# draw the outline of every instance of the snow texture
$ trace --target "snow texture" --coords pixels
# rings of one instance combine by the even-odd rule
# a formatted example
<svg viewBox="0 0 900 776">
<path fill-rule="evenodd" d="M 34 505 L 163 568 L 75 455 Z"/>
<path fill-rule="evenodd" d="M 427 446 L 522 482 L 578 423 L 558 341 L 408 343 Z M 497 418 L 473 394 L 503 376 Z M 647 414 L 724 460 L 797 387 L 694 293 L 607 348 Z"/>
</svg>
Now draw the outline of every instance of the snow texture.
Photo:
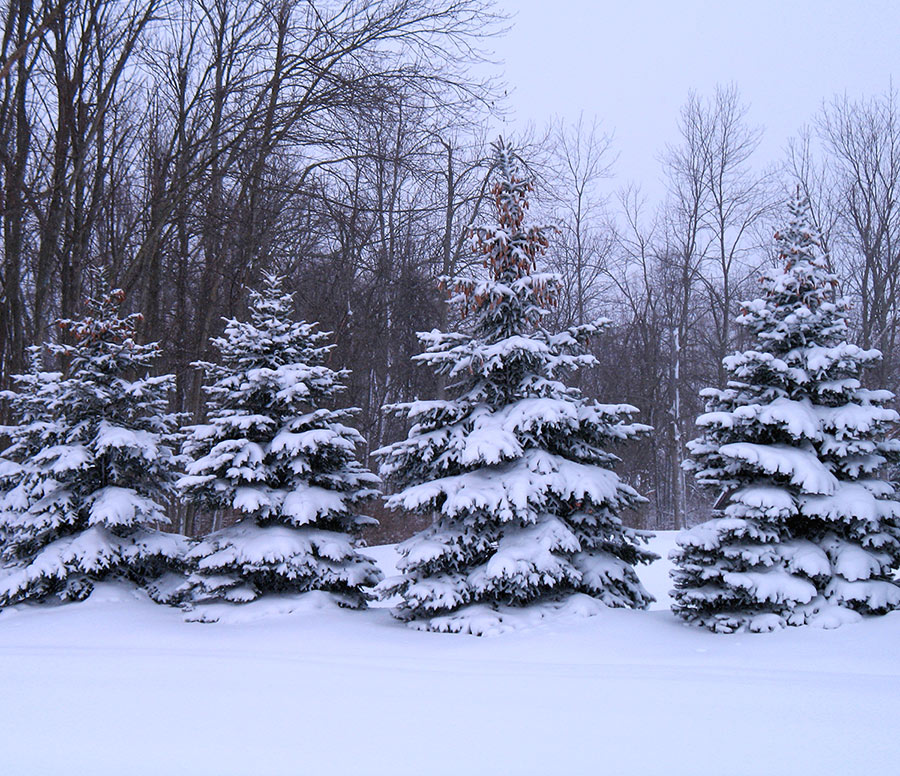
<svg viewBox="0 0 900 776">
<path fill-rule="evenodd" d="M 122 776 L 180 775 L 317 774 L 384 776 L 475 776 L 609 773 L 618 776 L 758 776 L 762 774 L 837 776 L 892 773 L 900 756 L 896 712 L 900 683 L 900 611 L 828 632 L 812 628 L 782 630 L 763 637 L 738 633 L 726 637 L 684 626 L 669 612 L 667 561 L 637 567 L 643 586 L 659 600 L 649 612 L 603 608 L 594 616 L 547 616 L 496 638 L 456 638 L 404 629 L 383 608 L 349 612 L 330 605 L 327 594 L 266 597 L 221 613 L 234 618 L 226 628 L 184 623 L 177 609 L 156 606 L 119 585 L 101 583 L 87 601 L 62 607 L 17 606 L 0 612 L 0 762 L 4 774 Z M 368 548 L 390 575 L 398 554 L 394 547 Z M 349 736 L 345 719 L 350 708 L 373 711 Z M 665 556 L 675 543 L 668 531 L 650 542 L 649 549 Z M 529 618 L 530 607 L 507 615 Z"/>
</svg>

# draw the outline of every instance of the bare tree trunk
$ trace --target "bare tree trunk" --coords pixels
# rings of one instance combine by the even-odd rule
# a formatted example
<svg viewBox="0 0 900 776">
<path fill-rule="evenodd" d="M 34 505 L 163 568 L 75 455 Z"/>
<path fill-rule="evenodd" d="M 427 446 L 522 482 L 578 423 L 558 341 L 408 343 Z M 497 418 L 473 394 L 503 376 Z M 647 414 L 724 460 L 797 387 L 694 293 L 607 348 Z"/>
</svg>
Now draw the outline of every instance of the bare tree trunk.
<svg viewBox="0 0 900 776">
<path fill-rule="evenodd" d="M 25 315 L 22 290 L 23 234 L 25 215 L 24 195 L 25 175 L 31 149 L 31 130 L 27 101 L 30 74 L 26 51 L 22 49 L 28 39 L 33 3 L 29 0 L 21 0 L 8 6 L 4 44 L 4 52 L 10 40 L 14 41 L 21 55 L 15 68 L 15 85 L 10 96 L 11 71 L 7 76 L 4 94 L 2 133 L 0 148 L 4 183 L 3 222 L 4 258 L 0 312 L 0 388 L 9 387 L 9 376 L 24 371 Z"/>
</svg>

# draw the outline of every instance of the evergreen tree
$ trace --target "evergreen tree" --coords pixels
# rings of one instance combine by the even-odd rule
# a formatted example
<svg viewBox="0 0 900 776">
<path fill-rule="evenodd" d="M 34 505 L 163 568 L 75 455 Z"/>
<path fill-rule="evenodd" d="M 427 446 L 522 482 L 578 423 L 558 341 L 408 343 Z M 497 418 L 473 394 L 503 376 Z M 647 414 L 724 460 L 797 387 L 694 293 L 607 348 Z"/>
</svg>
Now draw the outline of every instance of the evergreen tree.
<svg viewBox="0 0 900 776">
<path fill-rule="evenodd" d="M 291 321 L 292 296 L 282 291 L 279 277 L 268 275 L 262 292 L 251 292 L 250 321 L 227 320 L 224 335 L 211 341 L 220 354 L 220 363 L 200 363 L 207 376 L 207 423 L 190 427 L 183 452 L 191 462 L 178 486 L 188 500 L 203 510 L 223 510 L 241 515 L 240 521 L 208 536 L 187 555 L 192 572 L 183 594 L 190 604 L 220 602 L 245 603 L 267 594 L 329 590 L 341 605 L 363 607 L 369 596 L 363 588 L 376 584 L 382 576 L 373 561 L 356 551 L 353 534 L 374 520 L 357 514 L 358 507 L 378 493 L 379 479 L 355 460 L 356 446 L 364 441 L 356 430 L 347 424 L 357 410 L 328 408 L 342 390 L 347 371 L 335 371 L 324 363 L 331 348 L 313 324 Z M 216 609 L 197 609 L 198 619 L 216 620 Z"/>
<path fill-rule="evenodd" d="M 42 369 L 42 346 L 33 346 L 28 349 L 30 371 L 12 377 L 17 390 L 3 392 L 0 397 L 8 401 L 11 416 L 16 421 L 15 425 L 3 427 L 0 431 L 10 436 L 11 442 L 0 458 L 0 567 L 16 563 L 9 545 L 15 532 L 16 516 L 29 508 L 29 492 L 26 486 L 24 464 L 42 451 L 59 443 L 66 427 L 59 417 L 57 400 L 62 373 Z"/>
<path fill-rule="evenodd" d="M 729 381 L 725 390 L 706 390 L 708 412 L 697 420 L 704 434 L 689 445 L 689 467 L 702 485 L 720 491 L 718 517 L 683 534 L 673 555 L 674 610 L 686 620 L 723 633 L 744 628 L 758 632 L 811 621 L 827 627 L 857 618 L 854 612 L 882 613 L 900 605 L 900 588 L 892 582 L 891 569 L 900 561 L 900 511 L 891 485 L 875 476 L 881 466 L 897 457 L 898 444 L 884 435 L 898 413 L 883 406 L 894 397 L 889 392 L 861 387 L 861 372 L 880 358 L 880 353 L 848 343 L 847 305 L 837 297 L 835 276 L 831 274 L 809 221 L 807 201 L 798 197 L 789 204 L 790 222 L 777 237 L 783 266 L 761 277 L 765 295 L 747 304 L 738 320 L 753 337 L 752 348 L 724 359 Z"/>
<path fill-rule="evenodd" d="M 175 476 L 173 448 L 177 443 L 177 416 L 167 412 L 167 396 L 173 385 L 172 375 L 149 376 L 148 372 L 159 353 L 157 343 L 138 345 L 133 335 L 140 314 L 118 317 L 124 294 L 117 289 L 98 300 L 89 300 L 86 318 L 57 322 L 74 344 L 46 344 L 44 349 L 66 365 L 63 372 L 40 371 L 40 349 L 33 349 L 31 372 L 15 377 L 17 389 L 3 394 L 17 423 L 3 430 L 12 439 L 0 462 L 0 530 L 5 568 L 0 572 L 0 606 L 55 597 L 64 600 L 79 600 L 89 595 L 96 580 L 119 579 L 147 585 L 178 564 L 186 546 L 184 537 L 160 532 L 157 527 L 168 522 L 161 502 L 172 492 Z"/>
<path fill-rule="evenodd" d="M 388 506 L 434 516 L 432 526 L 399 545 L 401 575 L 382 583 L 381 594 L 403 596 L 394 614 L 422 629 L 480 634 L 504 629 L 515 619 L 513 607 L 535 606 L 533 613 L 570 604 L 570 608 L 594 610 L 598 604 L 644 608 L 652 600 L 637 579 L 632 565 L 656 557 L 638 546 L 642 537 L 624 526 L 619 514 L 644 500 L 611 470 L 618 459 L 606 448 L 648 429 L 628 421 L 636 409 L 626 405 L 605 405 L 589 400 L 561 380 L 568 371 L 596 363 L 582 347 L 607 321 L 575 327 L 554 336 L 541 328 L 540 320 L 559 290 L 559 276 L 536 273 L 536 260 L 548 246 L 547 228 L 525 224 L 529 182 L 519 176 L 511 149 L 501 141 L 496 146 L 496 183 L 493 190 L 499 225 L 475 230 L 475 249 L 485 257 L 488 278 L 455 280 L 455 300 L 472 318 L 472 333 L 434 331 L 419 335 L 427 350 L 415 358 L 447 378 L 452 399 L 397 404 L 387 409 L 404 414 L 414 423 L 406 439 L 375 452 L 382 461 L 382 473 L 403 489 L 388 500 Z"/>
</svg>

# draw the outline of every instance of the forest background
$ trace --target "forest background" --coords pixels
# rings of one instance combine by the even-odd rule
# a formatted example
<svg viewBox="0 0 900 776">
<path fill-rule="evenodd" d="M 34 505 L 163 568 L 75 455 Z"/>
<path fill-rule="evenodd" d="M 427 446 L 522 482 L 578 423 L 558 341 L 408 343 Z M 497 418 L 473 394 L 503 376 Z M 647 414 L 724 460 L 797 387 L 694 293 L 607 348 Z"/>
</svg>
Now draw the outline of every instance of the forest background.
<svg viewBox="0 0 900 776">
<path fill-rule="evenodd" d="M 203 417 L 201 374 L 191 362 L 212 357 L 208 340 L 221 332 L 224 317 L 245 315 L 248 293 L 268 270 L 284 275 L 299 317 L 320 322 L 336 342 L 331 365 L 352 369 L 343 402 L 361 408 L 357 423 L 371 451 L 406 434 L 401 422 L 381 412 L 383 404 L 438 395 L 443 390 L 428 369 L 414 365 L 418 331 L 464 325 L 447 306 L 437 280 L 478 266 L 466 234 L 484 217 L 492 140 L 509 129 L 510 100 L 490 51 L 511 24 L 502 7 L 480 0 L 4 0 L 0 70 L 0 389 L 26 368 L 28 345 L 66 336 L 52 322 L 82 313 L 82 301 L 101 280 L 126 290 L 128 310 L 142 312 L 141 339 L 162 342 L 160 370 L 177 376 L 172 409 Z M 614 179 L 617 140 L 588 104 L 581 119 L 517 128 L 512 139 L 537 182 L 533 203 L 538 219 L 557 227 L 546 267 L 563 275 L 564 296 L 546 319 L 550 329 L 608 316 L 614 324 L 591 345 L 600 365 L 578 377 L 580 388 L 603 401 L 633 403 L 656 432 L 622 449 L 621 475 L 650 500 L 631 520 L 643 528 L 679 528 L 707 517 L 708 504 L 679 467 L 702 405 L 700 389 L 723 384 L 722 357 L 743 344 L 733 319 L 742 301 L 755 295 L 758 270 L 774 261 L 773 233 L 784 217 L 783 202 L 796 185 L 808 196 L 831 263 L 852 306 L 853 335 L 860 346 L 881 348 L 885 360 L 867 376 L 873 387 L 900 389 L 898 297 L 900 278 L 900 102 L 892 86 L 866 97 L 827 95 L 815 115 L 797 115 L 797 132 L 779 159 L 761 159 L 762 129 L 753 123 L 737 85 L 723 84 L 707 93 L 689 93 L 678 115 L 677 138 L 657 156 L 662 191 L 650 198 L 637 184 Z M 230 517 L 198 515 L 172 504 L 177 530 L 197 535 Z M 369 541 L 395 540 L 420 526 L 375 508 L 382 524 Z"/>
</svg>

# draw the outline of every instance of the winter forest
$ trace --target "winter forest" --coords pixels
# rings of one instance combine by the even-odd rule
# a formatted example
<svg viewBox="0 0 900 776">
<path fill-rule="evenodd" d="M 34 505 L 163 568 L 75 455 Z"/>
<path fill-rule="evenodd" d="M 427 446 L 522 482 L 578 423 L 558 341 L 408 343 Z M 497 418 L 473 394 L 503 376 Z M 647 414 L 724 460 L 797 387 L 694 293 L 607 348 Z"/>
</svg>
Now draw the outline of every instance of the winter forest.
<svg viewBox="0 0 900 776">
<path fill-rule="evenodd" d="M 4 18 L 0 145 L 3 164 L 3 234 L 0 383 L 27 369 L 29 345 L 60 338 L 52 323 L 81 314 L 99 279 L 125 292 L 124 310 L 141 313 L 138 338 L 161 345 L 155 371 L 175 375 L 169 408 L 200 420 L 203 410 L 202 373 L 190 365 L 209 358 L 225 319 L 246 314 L 251 290 L 261 288 L 266 271 L 283 274 L 298 319 L 318 322 L 336 345 L 328 363 L 348 369 L 346 403 L 361 408 L 356 424 L 365 441 L 362 457 L 404 434 L 404 423 L 382 412 L 383 405 L 436 394 L 438 380 L 411 360 L 420 349 L 415 333 L 454 324 L 438 281 L 479 265 L 465 234 L 486 216 L 492 143 L 503 130 L 503 83 L 479 56 L 506 25 L 500 10 L 476 1 L 395 0 L 336 4 L 71 0 L 61 3 L 13 2 Z M 786 199 L 798 184 L 811 203 L 811 218 L 850 306 L 852 341 L 884 353 L 868 380 L 891 391 L 897 388 L 897 205 L 892 194 L 900 180 L 897 95 L 889 91 L 860 99 L 828 98 L 819 116 L 797 116 L 797 137 L 782 160 L 755 157 L 760 135 L 736 86 L 723 85 L 712 94 L 689 94 L 678 118 L 679 135 L 658 160 L 667 187 L 660 202 L 648 202 L 636 182 L 619 181 L 611 196 L 603 185 L 614 172 L 615 142 L 598 121 L 548 125 L 511 139 L 536 182 L 530 213 L 555 229 L 543 270 L 561 273 L 563 292 L 545 325 L 558 330 L 605 316 L 613 322 L 590 346 L 600 365 L 579 377 L 585 393 L 633 405 L 656 431 L 622 450 L 621 473 L 651 501 L 631 518 L 646 528 L 680 528 L 700 520 L 709 504 L 680 466 L 702 407 L 701 388 L 724 385 L 723 357 L 743 345 L 738 303 L 756 292 L 758 274 L 778 259 L 773 240 Z M 210 516 L 186 511 L 175 518 L 185 533 L 209 530 Z M 399 539 L 407 529 L 385 514 L 378 538 Z"/>
<path fill-rule="evenodd" d="M 6 0 L 0 55 L 0 646 L 11 667 L 0 672 L 2 730 L 18 730 L 49 712 L 54 731 L 65 726 L 62 710 L 83 693 L 120 736 L 99 761 L 81 752 L 82 721 L 65 738 L 97 774 L 117 773 L 137 729 L 108 716 L 116 692 L 90 689 L 92 675 L 139 687 L 153 716 L 186 730 L 199 693 L 211 715 L 200 727 L 220 754 L 210 758 L 179 740 L 134 773 L 283 773 L 300 713 L 312 764 L 340 773 L 385 773 L 591 772 L 606 763 L 610 773 L 846 773 L 847 762 L 893 762 L 880 728 L 836 712 L 817 728 L 802 720 L 827 697 L 884 709 L 900 688 L 895 656 L 900 590 L 900 414 L 900 95 L 891 85 L 862 94 L 822 94 L 818 112 L 797 116 L 794 137 L 773 157 L 738 82 L 685 93 L 670 141 L 658 149 L 652 182 L 621 173 L 616 131 L 600 106 L 526 125 L 514 120 L 509 85 L 493 48 L 516 23 L 513 4 L 476 0 Z M 556 757 L 514 710 L 544 711 L 564 708 L 550 727 L 610 738 L 609 760 L 577 744 Z M 469 721 L 472 765 L 455 770 L 431 760 L 432 748 L 460 715 Z M 276 721 L 247 720 L 246 748 L 229 761 L 228 706 L 246 707 L 260 690 Z M 727 759 L 741 725 L 776 743 L 763 771 Z M 0 771 L 6 751 L 20 772 L 73 772 L 0 734 Z M 347 746 L 325 720 L 384 704 L 387 713 Z M 625 718 L 669 731 L 639 771 L 628 757 L 641 731 Z M 820 743 L 840 729 L 874 750 L 841 749 L 840 736 L 810 754 L 787 743 L 813 730 Z M 709 763 L 689 767 L 688 740 L 699 724 L 709 730 Z M 384 759 L 394 719 L 409 727 L 407 760 Z M 448 699 L 431 723 L 410 718 L 422 694 Z M 769 719 L 771 702 L 796 712 L 783 729 Z M 221 688 L 209 654 L 226 663 L 235 684 Z M 313 699 L 299 712 L 277 688 Z M 407 676 L 411 664 L 428 659 L 434 670 Z M 596 710 L 607 692 L 622 714 Z M 498 719 L 501 758 L 486 730 Z M 745 670 L 761 684 L 743 688 Z"/>
</svg>

